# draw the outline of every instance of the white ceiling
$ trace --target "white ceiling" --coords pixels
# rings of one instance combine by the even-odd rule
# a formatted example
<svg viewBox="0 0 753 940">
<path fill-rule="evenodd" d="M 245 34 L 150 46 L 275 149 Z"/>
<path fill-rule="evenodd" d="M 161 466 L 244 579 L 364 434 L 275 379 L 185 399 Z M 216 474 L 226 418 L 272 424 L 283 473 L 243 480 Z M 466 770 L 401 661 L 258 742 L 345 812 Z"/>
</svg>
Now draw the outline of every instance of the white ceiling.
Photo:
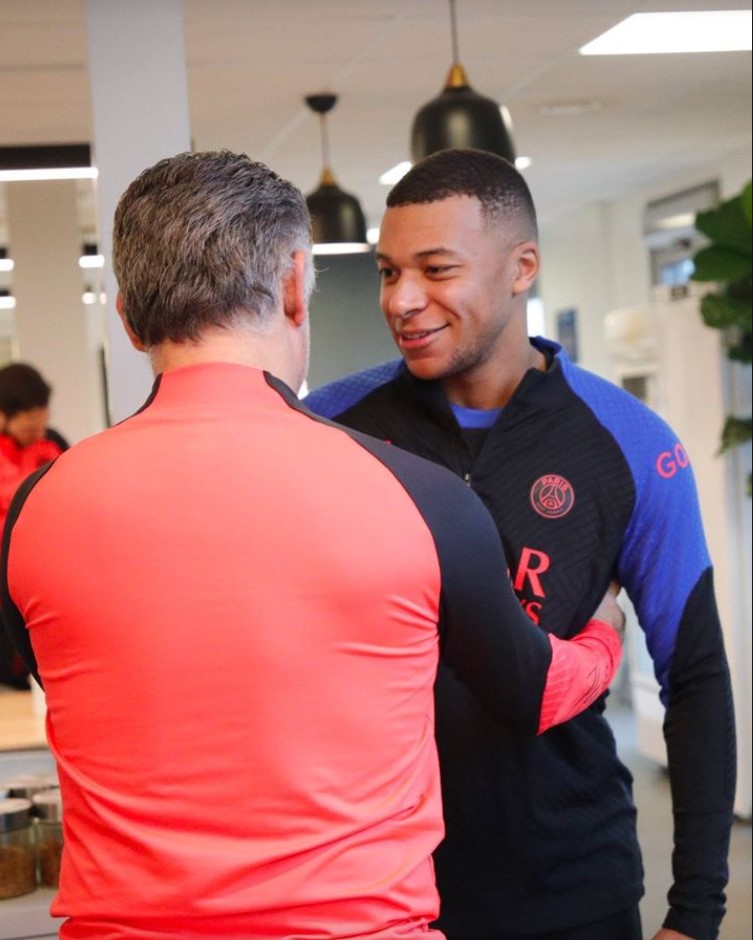
<svg viewBox="0 0 753 940">
<path fill-rule="evenodd" d="M 581 57 L 578 48 L 633 12 L 750 8 L 749 0 L 458 0 L 460 57 L 474 89 L 507 105 L 512 114 L 517 151 L 534 161 L 527 173 L 544 225 L 588 202 L 608 200 L 751 148 L 751 53 L 602 57 Z M 370 223 L 378 225 L 386 191 L 376 180 L 381 173 L 409 155 L 410 126 L 417 108 L 440 91 L 452 60 L 448 0 L 183 0 L 192 135 L 195 149 L 228 148 L 248 152 L 310 192 L 316 186 L 321 166 L 318 119 L 303 104 L 304 95 L 327 90 L 340 95 L 329 120 L 332 166 L 341 186 L 359 196 Z M 0 145 L 90 141 L 92 127 L 87 63 L 85 0 L 0 0 Z M 0 240 L 6 235 L 0 208 Z M 584 105 L 582 113 L 569 113 L 574 105 Z"/>
</svg>

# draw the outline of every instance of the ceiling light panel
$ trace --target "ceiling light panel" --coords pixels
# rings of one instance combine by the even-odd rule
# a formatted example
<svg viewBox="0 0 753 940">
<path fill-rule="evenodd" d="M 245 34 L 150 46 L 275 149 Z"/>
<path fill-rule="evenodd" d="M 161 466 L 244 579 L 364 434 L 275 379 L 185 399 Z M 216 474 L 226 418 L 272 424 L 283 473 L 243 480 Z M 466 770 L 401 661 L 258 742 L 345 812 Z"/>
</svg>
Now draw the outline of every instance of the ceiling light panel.
<svg viewBox="0 0 753 940">
<path fill-rule="evenodd" d="M 751 32 L 753 23 L 750 10 L 732 11 L 659 13 L 634 14 L 580 49 L 582 55 L 614 55 L 684 53 L 742 51 L 751 50 Z"/>
</svg>

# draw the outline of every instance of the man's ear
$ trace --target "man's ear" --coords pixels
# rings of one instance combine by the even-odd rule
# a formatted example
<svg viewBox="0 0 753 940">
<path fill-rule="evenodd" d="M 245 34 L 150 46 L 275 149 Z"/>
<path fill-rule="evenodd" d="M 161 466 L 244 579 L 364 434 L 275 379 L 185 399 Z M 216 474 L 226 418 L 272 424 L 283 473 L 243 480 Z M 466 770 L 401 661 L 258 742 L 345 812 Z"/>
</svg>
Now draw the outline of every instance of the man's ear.
<svg viewBox="0 0 753 940">
<path fill-rule="evenodd" d="M 143 343 L 137 336 L 133 329 L 130 325 L 124 311 L 124 303 L 122 295 L 119 290 L 116 297 L 116 308 L 126 333 L 132 345 L 138 352 L 146 352 L 146 347 Z"/>
<path fill-rule="evenodd" d="M 296 326 L 301 327 L 308 318 L 306 283 L 307 270 L 310 263 L 308 252 L 301 250 L 297 250 L 292 253 L 293 263 L 283 279 L 283 308 L 285 316 Z"/>
<path fill-rule="evenodd" d="M 513 286 L 513 294 L 518 294 L 530 291 L 538 275 L 540 267 L 540 255 L 538 245 L 532 241 L 522 243 L 515 248 L 515 261 L 516 265 Z"/>
</svg>

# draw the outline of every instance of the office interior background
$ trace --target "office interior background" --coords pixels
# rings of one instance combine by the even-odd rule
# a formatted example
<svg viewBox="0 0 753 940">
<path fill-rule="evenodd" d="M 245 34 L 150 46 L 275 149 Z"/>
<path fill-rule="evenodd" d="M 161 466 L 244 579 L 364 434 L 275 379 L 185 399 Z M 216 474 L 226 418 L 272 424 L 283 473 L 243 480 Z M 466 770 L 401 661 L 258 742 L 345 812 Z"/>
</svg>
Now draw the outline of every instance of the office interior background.
<svg viewBox="0 0 753 940">
<path fill-rule="evenodd" d="M 53 425 L 74 442 L 135 411 L 150 392 L 151 378 L 146 361 L 128 348 L 116 317 L 109 249 L 112 214 L 122 190 L 145 166 L 178 151 L 229 148 L 263 161 L 308 193 L 316 189 L 323 166 L 321 119 L 306 106 L 305 95 L 327 92 L 338 96 L 326 122 L 330 166 L 339 185 L 359 200 L 370 229 L 377 231 L 388 189 L 379 177 L 410 158 L 411 125 L 418 109 L 441 91 L 453 60 L 448 0 L 0 0 L 0 163 L 10 147 L 88 146 L 97 179 L 0 182 L 0 362 L 18 359 L 35 364 L 54 385 Z M 633 13 L 751 9 L 748 0 L 456 0 L 458 56 L 474 89 L 507 107 L 511 116 L 514 145 L 539 211 L 543 268 L 530 314 L 531 330 L 567 344 L 579 363 L 640 395 L 672 423 L 685 442 L 698 478 L 732 669 L 739 730 L 738 817 L 751 820 L 751 500 L 744 495 L 751 445 L 716 456 L 725 413 L 750 414 L 750 370 L 727 361 L 720 334 L 703 326 L 698 311 L 700 287 L 688 281 L 694 252 L 704 243 L 692 224 L 695 214 L 738 192 L 751 175 L 751 52 L 741 51 L 606 56 L 581 54 L 579 49 Z M 313 300 L 310 386 L 396 355 L 378 309 L 378 283 L 372 254 L 317 256 L 318 288 Z M 651 670 L 637 630 L 630 630 L 625 692 L 635 720 L 635 745 L 640 756 L 662 765 L 661 713 Z"/>
</svg>

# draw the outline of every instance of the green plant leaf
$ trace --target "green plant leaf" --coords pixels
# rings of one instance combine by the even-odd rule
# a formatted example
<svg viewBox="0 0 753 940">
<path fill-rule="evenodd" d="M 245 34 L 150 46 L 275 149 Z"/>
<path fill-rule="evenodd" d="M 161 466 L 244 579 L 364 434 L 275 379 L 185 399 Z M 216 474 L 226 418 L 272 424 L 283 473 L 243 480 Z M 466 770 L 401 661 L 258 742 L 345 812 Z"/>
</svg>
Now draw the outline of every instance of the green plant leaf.
<svg viewBox="0 0 753 940">
<path fill-rule="evenodd" d="M 753 253 L 753 246 L 751 242 L 751 223 L 750 216 L 747 217 L 742 194 L 738 195 L 722 203 L 714 209 L 700 213 L 696 216 L 695 225 L 698 230 L 707 236 L 716 245 L 732 248 L 750 258 Z"/>
<path fill-rule="evenodd" d="M 753 421 L 750 416 L 742 418 L 735 416 L 728 416 L 722 431 L 721 445 L 719 453 L 723 454 L 734 448 L 750 441 L 753 436 Z"/>
<path fill-rule="evenodd" d="M 728 284 L 724 292 L 726 296 L 733 300 L 744 302 L 753 309 L 753 280 L 750 276 L 741 280 L 732 282 Z"/>
<path fill-rule="evenodd" d="M 704 281 L 727 282 L 741 280 L 749 275 L 753 269 L 753 259 L 732 248 L 720 245 L 712 245 L 701 250 L 693 257 L 695 269 L 691 280 L 698 281 Z"/>
<path fill-rule="evenodd" d="M 742 364 L 749 365 L 753 360 L 753 350 L 751 344 L 751 339 L 750 334 L 740 341 L 730 346 L 727 350 L 727 357 L 731 360 Z"/>
<path fill-rule="evenodd" d="M 701 314 L 707 326 L 717 329 L 725 329 L 731 327 L 737 327 L 746 332 L 750 332 L 753 325 L 753 309 L 749 303 L 733 299 L 726 294 L 714 293 L 705 296 L 701 302 Z"/>
<path fill-rule="evenodd" d="M 753 223 L 753 183 L 748 182 L 741 195 L 741 200 L 744 214 L 750 227 Z"/>
<path fill-rule="evenodd" d="M 708 326 L 725 331 L 726 354 L 730 360 L 745 364 L 751 364 L 753 349 L 753 272 L 752 255 L 753 185 L 749 181 L 741 192 L 715 209 L 696 215 L 696 229 L 708 236 L 711 244 L 697 253 L 694 258 L 695 270 L 691 280 L 702 282 L 716 282 L 720 288 L 703 298 L 700 305 L 702 317 Z M 751 440 L 751 417 L 728 416 L 723 430 L 720 454 Z M 753 491 L 753 477 L 749 474 L 747 482 L 747 493 L 750 498 Z"/>
</svg>

